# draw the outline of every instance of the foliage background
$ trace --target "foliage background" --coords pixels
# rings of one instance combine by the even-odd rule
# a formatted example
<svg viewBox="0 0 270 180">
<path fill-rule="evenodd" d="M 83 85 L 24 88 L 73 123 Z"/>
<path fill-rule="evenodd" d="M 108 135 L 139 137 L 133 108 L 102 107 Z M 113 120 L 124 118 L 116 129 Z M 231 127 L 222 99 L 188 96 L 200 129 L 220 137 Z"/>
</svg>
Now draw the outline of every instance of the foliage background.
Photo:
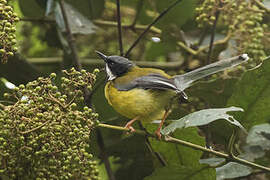
<svg viewBox="0 0 270 180">
<path fill-rule="evenodd" d="M 189 97 L 189 103 L 175 108 L 169 119 L 177 119 L 192 112 L 202 109 L 235 106 L 243 108 L 246 112 L 233 114 L 249 132 L 257 130 L 255 125 L 266 124 L 262 127 L 268 127 L 270 114 L 270 95 L 269 89 L 270 65 L 268 60 L 254 70 L 248 70 L 260 64 L 265 57 L 269 56 L 270 26 L 269 0 L 262 1 L 256 0 L 223 1 L 215 0 L 182 0 L 158 21 L 140 41 L 128 56 L 142 66 L 149 67 L 158 67 L 173 75 L 183 73 L 226 57 L 230 57 L 242 53 L 248 53 L 251 59 L 247 65 L 213 76 L 187 90 Z M 270 177 L 266 173 L 250 170 L 245 166 L 246 174 L 241 174 L 244 170 L 231 171 L 242 167 L 229 165 L 211 169 L 207 165 L 199 163 L 200 159 L 212 158 L 212 155 L 178 145 L 161 142 L 138 135 L 127 135 L 120 131 L 100 128 L 93 133 L 90 140 L 91 152 L 99 163 L 100 179 L 162 179 L 166 177 L 170 179 L 221 179 L 225 178 L 260 179 L 266 179 Z M 24 84 L 41 76 L 47 76 L 54 71 L 61 77 L 61 70 L 74 66 L 72 51 L 68 43 L 68 36 L 61 11 L 57 1 L 49 0 L 45 1 L 37 0 L 10 0 L 9 3 L 21 19 L 16 28 L 16 35 L 18 51 L 16 55 L 9 58 L 8 63 L 0 65 L 0 76 L 16 85 Z M 103 62 L 96 57 L 95 49 L 108 55 L 121 53 L 119 46 L 119 37 L 117 27 L 117 6 L 115 0 L 65 0 L 64 3 L 69 22 L 80 61 L 85 69 L 92 72 L 94 68 L 103 68 Z M 121 13 L 123 49 L 125 53 L 133 43 L 152 21 L 175 1 L 171 0 L 134 0 L 132 1 L 120 1 Z M 233 128 L 224 122 L 217 121 L 209 125 L 178 130 L 173 133 L 174 137 L 227 153 L 227 147 Z M 243 155 L 247 159 L 269 167 L 269 140 L 270 128 L 263 129 L 258 131 L 261 137 L 261 143 L 254 145 L 252 140 L 246 142 L 246 135 L 240 133 L 235 145 L 237 155 Z M 91 107 L 99 114 L 99 122 L 115 125 L 123 126 L 127 120 L 119 115 L 107 104 L 103 93 L 105 73 L 101 70 L 90 98 Z M 0 84 L 0 100 L 4 92 L 10 91 L 2 80 Z M 156 124 L 145 124 L 147 131 L 152 132 L 156 129 Z M 263 153 L 260 157 L 253 157 L 253 154 Z M 262 137 L 261 132 L 267 135 Z M 136 128 L 141 129 L 138 124 Z"/>
</svg>

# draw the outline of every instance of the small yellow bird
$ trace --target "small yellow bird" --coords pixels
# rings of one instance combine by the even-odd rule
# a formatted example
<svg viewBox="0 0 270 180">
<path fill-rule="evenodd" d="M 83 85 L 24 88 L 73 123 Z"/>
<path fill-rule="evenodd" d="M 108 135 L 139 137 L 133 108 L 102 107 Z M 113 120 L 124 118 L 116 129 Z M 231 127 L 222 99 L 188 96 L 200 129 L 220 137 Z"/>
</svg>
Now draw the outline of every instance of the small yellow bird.
<svg viewBox="0 0 270 180">
<path fill-rule="evenodd" d="M 170 76 L 160 69 L 150 68 L 141 68 L 137 66 L 131 61 L 124 57 L 118 56 L 107 56 L 100 52 L 96 51 L 96 52 L 105 62 L 105 67 L 108 78 L 105 88 L 105 96 L 108 102 L 117 112 L 131 120 L 124 126 L 132 131 L 135 131 L 131 124 L 138 120 L 145 122 L 151 122 L 155 120 L 162 120 L 155 134 L 161 139 L 161 135 L 160 133 L 162 126 L 170 111 L 171 105 L 176 99 L 188 99 L 184 91 L 184 90 L 192 85 L 193 82 L 204 77 L 222 70 L 241 64 L 249 59 L 247 54 L 236 56 L 229 59 L 219 61 L 197 69 L 182 75 Z"/>
</svg>

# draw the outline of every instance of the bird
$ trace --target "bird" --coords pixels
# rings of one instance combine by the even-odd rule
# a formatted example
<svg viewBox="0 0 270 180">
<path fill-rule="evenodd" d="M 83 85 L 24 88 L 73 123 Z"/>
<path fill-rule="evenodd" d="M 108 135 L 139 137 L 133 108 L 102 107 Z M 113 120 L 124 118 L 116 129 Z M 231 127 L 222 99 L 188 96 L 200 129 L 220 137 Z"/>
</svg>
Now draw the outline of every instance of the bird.
<svg viewBox="0 0 270 180">
<path fill-rule="evenodd" d="M 238 55 L 227 59 L 218 61 L 181 75 L 170 76 L 161 69 L 153 68 L 145 68 L 137 66 L 136 64 L 127 58 L 115 55 L 108 56 L 98 51 L 96 51 L 99 57 L 105 61 L 105 69 L 107 76 L 107 81 L 104 89 L 105 97 L 110 105 L 120 114 L 130 119 L 126 124 L 124 128 L 128 128 L 132 133 L 136 130 L 131 125 L 136 121 L 147 122 L 151 122 L 155 120 L 161 120 L 159 125 L 155 133 L 158 138 L 161 139 L 161 130 L 164 122 L 170 113 L 172 104 L 176 101 L 184 101 L 188 98 L 184 90 L 192 85 L 197 80 L 215 73 L 235 66 L 247 61 L 249 58 L 247 54 Z"/>
</svg>

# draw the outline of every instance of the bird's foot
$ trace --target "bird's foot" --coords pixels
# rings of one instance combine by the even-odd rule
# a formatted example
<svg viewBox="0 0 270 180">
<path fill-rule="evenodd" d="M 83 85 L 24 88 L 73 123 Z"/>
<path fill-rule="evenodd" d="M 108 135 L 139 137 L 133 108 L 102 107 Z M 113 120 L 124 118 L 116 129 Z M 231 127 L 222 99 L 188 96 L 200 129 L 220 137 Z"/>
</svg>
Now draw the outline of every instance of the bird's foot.
<svg viewBox="0 0 270 180">
<path fill-rule="evenodd" d="M 160 129 L 159 129 L 155 131 L 155 133 L 158 139 L 161 140 L 161 136 Z"/>
<path fill-rule="evenodd" d="M 132 133 L 136 131 L 135 130 L 131 125 L 127 124 L 127 125 L 124 126 L 126 127 L 123 127 L 129 129 L 128 133 Z"/>
</svg>

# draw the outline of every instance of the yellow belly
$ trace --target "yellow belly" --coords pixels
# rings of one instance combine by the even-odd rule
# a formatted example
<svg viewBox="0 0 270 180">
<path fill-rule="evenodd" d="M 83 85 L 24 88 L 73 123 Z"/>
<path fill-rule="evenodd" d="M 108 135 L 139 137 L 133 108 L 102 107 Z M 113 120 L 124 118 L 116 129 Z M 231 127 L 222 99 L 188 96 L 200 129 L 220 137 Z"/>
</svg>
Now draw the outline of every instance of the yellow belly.
<svg viewBox="0 0 270 180">
<path fill-rule="evenodd" d="M 150 122 L 154 120 L 158 120 L 161 119 L 165 112 L 165 108 L 169 105 L 172 97 L 174 96 L 175 92 L 170 90 L 163 91 L 159 90 L 147 90 L 135 88 L 131 90 L 127 91 L 119 91 L 113 86 L 113 82 L 107 82 L 105 89 L 105 94 L 106 98 L 111 106 L 118 112 L 122 115 L 131 119 L 136 118 L 134 117 L 139 117 L 139 120 L 146 122 Z"/>
</svg>

